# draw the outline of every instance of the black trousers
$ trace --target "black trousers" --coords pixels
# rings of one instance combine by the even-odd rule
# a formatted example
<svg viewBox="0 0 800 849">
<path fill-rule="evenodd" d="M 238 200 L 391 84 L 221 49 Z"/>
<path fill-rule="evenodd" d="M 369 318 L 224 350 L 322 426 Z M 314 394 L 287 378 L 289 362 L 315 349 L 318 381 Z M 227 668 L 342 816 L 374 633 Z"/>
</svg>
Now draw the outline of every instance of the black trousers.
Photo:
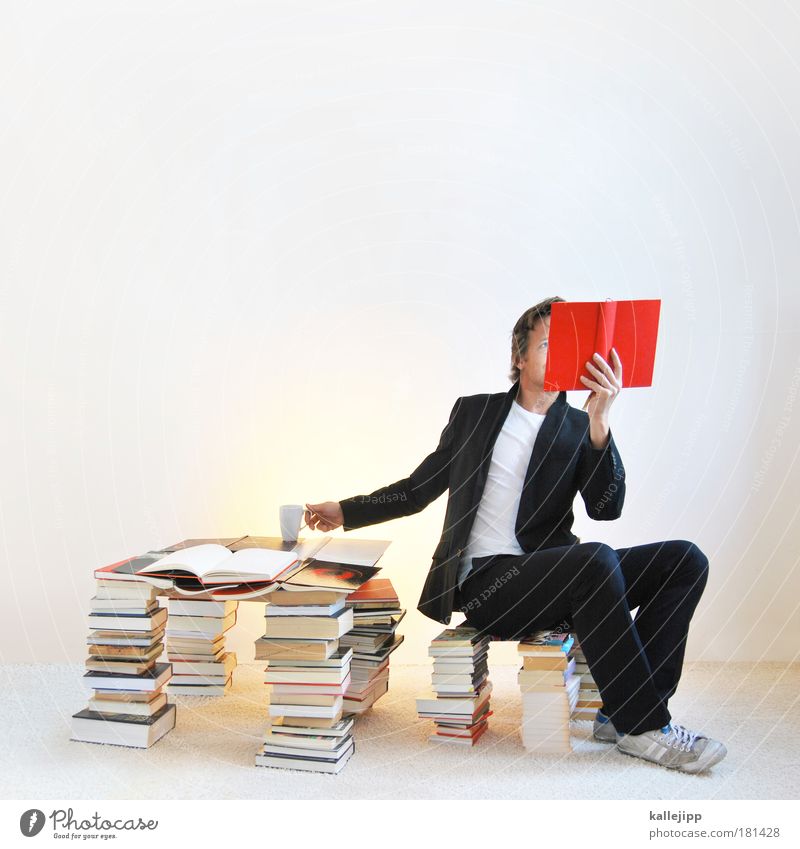
<svg viewBox="0 0 800 849">
<path fill-rule="evenodd" d="M 603 712 L 610 717 L 617 731 L 634 734 L 665 726 L 671 718 L 666 704 L 678 686 L 690 620 L 706 585 L 709 560 L 694 543 L 684 540 L 671 540 L 616 550 L 602 543 L 585 543 L 545 549 L 522 555 L 499 554 L 474 559 L 472 570 L 456 595 L 456 606 L 467 615 L 466 624 L 499 638 L 513 640 L 568 620 L 577 636 L 603 700 Z M 634 619 L 630 610 L 639 607 Z"/>
</svg>

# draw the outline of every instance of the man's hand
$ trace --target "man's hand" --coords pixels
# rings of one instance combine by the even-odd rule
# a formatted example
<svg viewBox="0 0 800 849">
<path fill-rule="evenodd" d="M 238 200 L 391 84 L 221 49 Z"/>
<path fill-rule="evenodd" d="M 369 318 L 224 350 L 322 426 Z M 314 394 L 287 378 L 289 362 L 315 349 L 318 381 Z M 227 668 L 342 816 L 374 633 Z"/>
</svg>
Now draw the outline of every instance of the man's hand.
<svg viewBox="0 0 800 849">
<path fill-rule="evenodd" d="M 304 520 L 309 529 L 314 530 L 318 530 L 326 532 L 343 525 L 344 519 L 343 513 L 339 502 L 331 501 L 315 504 L 305 503 Z"/>
<path fill-rule="evenodd" d="M 597 353 L 593 354 L 594 363 L 586 362 L 586 368 L 594 379 L 581 375 L 580 379 L 586 387 L 592 390 L 583 408 L 588 412 L 590 420 L 590 438 L 592 446 L 597 449 L 602 449 L 608 443 L 610 430 L 609 419 L 609 409 L 622 387 L 622 365 L 615 349 L 611 348 L 613 368 Z"/>
</svg>

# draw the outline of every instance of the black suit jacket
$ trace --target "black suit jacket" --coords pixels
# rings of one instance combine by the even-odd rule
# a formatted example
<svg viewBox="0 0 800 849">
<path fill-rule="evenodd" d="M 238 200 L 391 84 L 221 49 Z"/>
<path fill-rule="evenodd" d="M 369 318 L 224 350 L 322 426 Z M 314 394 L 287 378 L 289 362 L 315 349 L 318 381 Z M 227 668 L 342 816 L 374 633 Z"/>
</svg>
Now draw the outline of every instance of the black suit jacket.
<svg viewBox="0 0 800 849">
<path fill-rule="evenodd" d="M 341 501 L 345 531 L 417 513 L 449 489 L 444 525 L 417 608 L 428 617 L 448 625 L 454 605 L 457 571 L 484 488 L 493 447 L 520 386 L 517 380 L 507 392 L 458 397 L 436 448 L 408 477 L 364 495 L 354 496 Z M 524 552 L 576 543 L 577 538 L 572 532 L 574 497 L 580 492 L 590 518 L 609 521 L 620 516 L 625 494 L 625 471 L 612 435 L 605 449 L 594 449 L 590 443 L 588 414 L 569 405 L 562 391 L 547 412 L 535 442 L 525 477 L 515 528 L 516 539 Z"/>
</svg>

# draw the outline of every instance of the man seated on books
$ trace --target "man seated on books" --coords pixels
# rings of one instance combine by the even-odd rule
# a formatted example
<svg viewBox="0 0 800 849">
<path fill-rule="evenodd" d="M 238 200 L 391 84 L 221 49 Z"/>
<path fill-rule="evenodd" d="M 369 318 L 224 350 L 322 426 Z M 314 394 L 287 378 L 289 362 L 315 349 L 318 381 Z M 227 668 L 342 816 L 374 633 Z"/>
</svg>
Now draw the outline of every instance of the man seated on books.
<svg viewBox="0 0 800 849">
<path fill-rule="evenodd" d="M 623 385 L 622 364 L 613 350 L 610 365 L 597 353 L 581 380 L 591 392 L 583 411 L 568 405 L 565 392 L 545 392 L 544 383 L 551 305 L 564 299 L 550 298 L 525 311 L 513 328 L 511 357 L 513 386 L 505 393 L 481 394 L 458 398 L 436 449 L 408 477 L 366 495 L 307 505 L 305 519 L 310 528 L 325 531 L 341 526 L 345 531 L 416 513 L 449 489 L 445 526 L 417 607 L 429 617 L 449 625 L 452 610 L 465 612 L 467 624 L 501 639 L 516 639 L 567 620 L 571 623 L 604 702 L 594 721 L 594 736 L 625 753 L 689 773 L 702 772 L 727 754 L 724 744 L 672 722 L 667 706 L 680 678 L 689 623 L 707 582 L 708 560 L 694 542 L 670 540 L 615 550 L 598 542 L 580 542 L 572 532 L 574 495 L 580 492 L 590 518 L 610 521 L 620 516 L 625 494 L 625 471 L 610 429 L 609 412 Z M 629 611 L 639 608 L 633 621 Z"/>
</svg>

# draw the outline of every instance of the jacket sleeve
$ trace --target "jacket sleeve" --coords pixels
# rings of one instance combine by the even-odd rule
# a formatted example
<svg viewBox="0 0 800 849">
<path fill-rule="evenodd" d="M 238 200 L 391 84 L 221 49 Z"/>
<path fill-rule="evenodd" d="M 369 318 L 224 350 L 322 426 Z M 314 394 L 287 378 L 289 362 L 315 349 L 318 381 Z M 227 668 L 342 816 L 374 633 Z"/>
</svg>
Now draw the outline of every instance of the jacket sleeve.
<svg viewBox="0 0 800 849">
<path fill-rule="evenodd" d="M 438 446 L 419 465 L 408 477 L 378 489 L 367 495 L 356 495 L 339 502 L 344 516 L 343 530 L 347 531 L 417 513 L 441 495 L 449 487 L 449 472 L 453 449 L 456 417 L 462 398 L 458 398 L 452 408 L 448 422 L 441 434 Z"/>
<path fill-rule="evenodd" d="M 597 449 L 592 446 L 587 429 L 584 439 L 578 467 L 578 486 L 589 517 L 595 520 L 613 520 L 621 515 L 625 494 L 625 469 L 611 433 L 607 445 L 601 449 Z"/>
</svg>

